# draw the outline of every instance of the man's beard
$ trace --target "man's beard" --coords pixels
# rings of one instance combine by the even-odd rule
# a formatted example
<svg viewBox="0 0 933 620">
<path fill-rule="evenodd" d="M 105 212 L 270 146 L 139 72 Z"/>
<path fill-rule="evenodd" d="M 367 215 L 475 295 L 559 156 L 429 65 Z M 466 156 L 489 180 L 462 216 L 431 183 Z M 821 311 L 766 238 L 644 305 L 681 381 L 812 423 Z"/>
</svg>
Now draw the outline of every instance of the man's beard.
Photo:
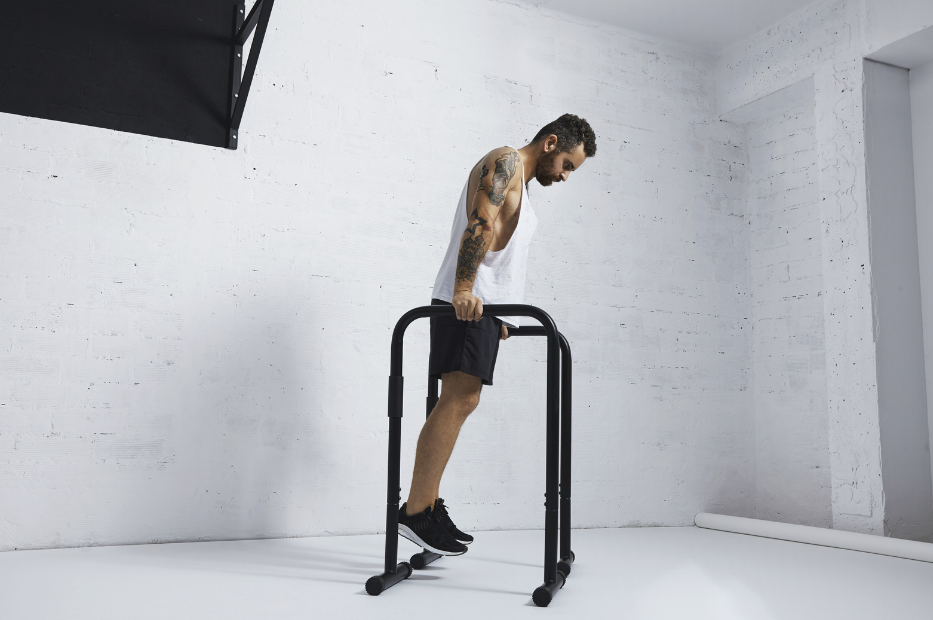
<svg viewBox="0 0 933 620">
<path fill-rule="evenodd" d="M 560 178 L 552 175 L 549 171 L 552 169 L 552 164 L 558 154 L 556 150 L 545 154 L 538 160 L 535 171 L 535 177 L 539 184 L 545 187 L 549 186 L 554 182 Z"/>
</svg>

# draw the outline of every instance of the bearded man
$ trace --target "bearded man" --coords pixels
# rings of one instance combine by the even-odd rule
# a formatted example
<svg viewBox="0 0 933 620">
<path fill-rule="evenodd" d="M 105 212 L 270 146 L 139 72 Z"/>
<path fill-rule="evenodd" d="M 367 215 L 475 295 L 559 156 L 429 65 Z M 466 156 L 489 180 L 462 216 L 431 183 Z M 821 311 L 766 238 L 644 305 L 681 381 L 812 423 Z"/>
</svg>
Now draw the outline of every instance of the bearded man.
<svg viewBox="0 0 933 620">
<path fill-rule="evenodd" d="M 474 538 L 458 529 L 453 522 L 439 493 L 440 481 L 464 420 L 477 408 L 482 385 L 491 385 L 500 341 L 508 338 L 508 326 L 519 326 L 517 317 L 483 317 L 483 304 L 522 304 L 528 249 L 538 220 L 527 197 L 528 170 L 542 187 L 568 180 L 569 176 L 596 153 L 595 134 L 586 120 L 567 113 L 543 127 L 529 144 L 519 149 L 509 146 L 492 150 L 472 168 L 456 209 L 449 246 L 434 284 L 432 305 L 453 305 L 455 317 L 430 318 L 429 376 L 442 380 L 441 395 L 419 435 L 410 494 L 399 510 L 398 534 L 440 555 L 463 555 Z"/>
</svg>

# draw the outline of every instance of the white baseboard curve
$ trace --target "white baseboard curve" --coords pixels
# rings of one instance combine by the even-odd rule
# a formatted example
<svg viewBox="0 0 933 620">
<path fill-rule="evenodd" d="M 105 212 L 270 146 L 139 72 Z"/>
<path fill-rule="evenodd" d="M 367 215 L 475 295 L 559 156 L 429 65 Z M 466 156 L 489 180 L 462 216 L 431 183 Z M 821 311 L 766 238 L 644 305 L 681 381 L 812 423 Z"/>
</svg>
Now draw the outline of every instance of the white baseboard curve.
<svg viewBox="0 0 933 620">
<path fill-rule="evenodd" d="M 695 518 L 696 526 L 702 528 L 810 544 L 858 551 L 933 563 L 933 544 L 929 543 L 823 528 L 707 513 L 698 513 Z"/>
</svg>

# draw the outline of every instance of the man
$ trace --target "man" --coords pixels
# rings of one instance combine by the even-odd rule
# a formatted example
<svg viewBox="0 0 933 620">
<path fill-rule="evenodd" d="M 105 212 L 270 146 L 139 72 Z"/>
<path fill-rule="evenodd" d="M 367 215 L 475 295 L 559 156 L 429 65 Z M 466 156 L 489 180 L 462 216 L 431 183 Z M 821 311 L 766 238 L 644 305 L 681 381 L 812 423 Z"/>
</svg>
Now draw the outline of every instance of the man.
<svg viewBox="0 0 933 620">
<path fill-rule="evenodd" d="M 463 423 L 478 404 L 482 385 L 491 385 L 500 340 L 508 338 L 508 325 L 517 326 L 517 319 L 510 317 L 483 317 L 483 304 L 522 304 L 528 246 L 537 222 L 527 196 L 528 172 L 544 187 L 564 181 L 596 152 L 595 133 L 584 119 L 568 113 L 543 127 L 529 144 L 520 149 L 504 147 L 491 151 L 473 167 L 457 206 L 448 249 L 434 285 L 432 304 L 453 305 L 457 318 L 431 318 L 429 374 L 442 380 L 441 394 L 419 437 L 409 499 L 400 507 L 398 531 L 404 537 L 440 555 L 461 555 L 474 538 L 455 527 L 439 494 L 439 483 Z"/>
</svg>

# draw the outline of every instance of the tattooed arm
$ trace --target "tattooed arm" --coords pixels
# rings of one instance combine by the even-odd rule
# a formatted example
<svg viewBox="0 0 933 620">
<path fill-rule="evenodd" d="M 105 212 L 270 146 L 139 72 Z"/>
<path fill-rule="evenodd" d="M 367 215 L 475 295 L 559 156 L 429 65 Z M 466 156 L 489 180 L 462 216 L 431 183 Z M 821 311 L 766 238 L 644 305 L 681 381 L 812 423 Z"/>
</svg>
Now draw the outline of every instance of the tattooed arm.
<svg viewBox="0 0 933 620">
<path fill-rule="evenodd" d="M 520 187 L 521 176 L 516 177 L 516 171 L 520 165 L 518 152 L 510 147 L 492 151 L 481 163 L 480 179 L 469 206 L 468 225 L 462 236 L 456 271 L 454 291 L 452 302 L 459 320 L 478 320 L 482 318 L 482 301 L 472 294 L 477 270 L 494 238 L 494 224 L 509 192 Z"/>
</svg>

